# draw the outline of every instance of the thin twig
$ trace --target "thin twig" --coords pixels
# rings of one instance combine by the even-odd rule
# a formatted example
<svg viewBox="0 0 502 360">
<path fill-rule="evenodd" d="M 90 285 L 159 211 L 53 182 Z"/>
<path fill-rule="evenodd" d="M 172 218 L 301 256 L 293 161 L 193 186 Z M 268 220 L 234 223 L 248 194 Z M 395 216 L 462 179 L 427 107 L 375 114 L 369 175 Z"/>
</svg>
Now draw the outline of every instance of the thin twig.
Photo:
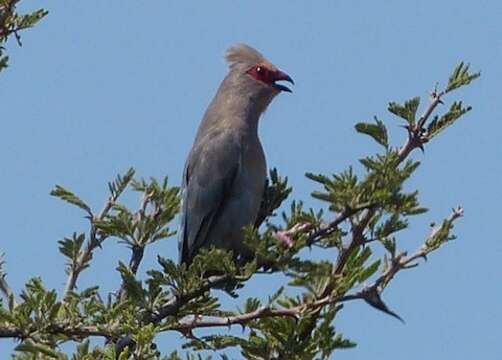
<svg viewBox="0 0 502 360">
<path fill-rule="evenodd" d="M 4 273 L 0 273 L 0 291 L 5 297 L 7 301 L 11 301 L 9 300 L 12 299 L 14 307 L 18 306 L 17 305 L 15 297 L 13 292 L 6 280 L 6 274 Z"/>
<path fill-rule="evenodd" d="M 225 317 L 210 317 L 212 318 L 197 317 L 183 320 L 179 322 L 171 327 L 166 328 L 166 330 L 174 330 L 184 332 L 197 328 L 204 328 L 228 326 L 237 324 L 243 326 L 248 324 L 253 321 L 266 318 L 275 317 L 291 317 L 298 320 L 302 314 L 330 305 L 363 298 L 362 292 L 354 294 L 337 297 L 326 297 L 310 303 L 305 303 L 289 308 L 273 308 L 269 306 L 262 307 L 254 311 L 238 315 Z"/>
<path fill-rule="evenodd" d="M 409 257 L 405 251 L 398 254 L 392 259 L 390 260 L 390 264 L 386 271 L 381 274 L 370 288 L 376 288 L 380 293 L 383 289 L 393 278 L 400 270 L 413 268 L 418 265 L 416 261 L 420 259 L 426 259 L 428 254 L 437 248 L 426 246 L 428 240 L 435 238 L 435 237 L 442 227 L 438 227 L 433 229 L 431 233 L 422 246 L 411 255 Z M 454 221 L 463 216 L 463 211 L 462 207 L 458 207 L 451 210 L 453 211 L 445 221 L 445 222 L 452 225 Z"/>
<path fill-rule="evenodd" d="M 129 263 L 131 271 L 136 274 L 140 264 L 143 258 L 144 250 L 146 243 L 145 239 L 136 239 L 135 243 L 132 247 L 132 251 L 131 258 Z M 144 195 L 141 204 L 140 209 L 137 215 L 137 220 L 136 220 L 138 224 L 142 222 L 146 216 L 147 208 L 150 203 L 152 199 L 153 193 L 149 193 Z M 138 237 L 142 236 L 138 233 Z"/>
<path fill-rule="evenodd" d="M 2 293 L 6 299 L 7 301 L 11 301 L 13 302 L 13 306 L 16 307 L 17 305 L 16 300 L 14 294 L 7 281 L 6 278 L 7 275 L 3 268 L 5 264 L 4 260 L 2 258 L 2 254 L 0 254 L 0 293 Z"/>
<path fill-rule="evenodd" d="M 94 222 L 103 220 L 110 210 L 118 198 L 118 195 L 114 195 L 109 197 L 100 213 L 96 216 L 92 216 L 90 220 L 91 222 L 91 227 L 88 240 L 84 251 L 79 256 L 71 268 L 67 280 L 63 298 L 66 298 L 69 293 L 75 289 L 78 277 L 88 261 L 92 260 L 92 255 L 95 248 L 101 245 L 106 238 L 98 238 L 97 235 L 98 232 Z"/>
<path fill-rule="evenodd" d="M 362 211 L 373 208 L 377 204 L 365 204 L 365 205 L 353 208 L 347 208 L 342 212 L 330 223 L 326 226 L 320 228 L 310 234 L 307 239 L 306 244 L 309 246 L 313 245 L 321 239 L 331 234 L 337 230 L 339 225 L 349 218 Z"/>
<path fill-rule="evenodd" d="M 167 317 L 175 315 L 178 311 L 181 306 L 187 303 L 191 300 L 198 297 L 204 295 L 208 291 L 213 288 L 218 287 L 224 284 L 232 279 L 231 275 L 225 274 L 223 275 L 210 277 L 205 285 L 189 293 L 185 294 L 175 297 L 169 301 L 163 306 L 153 315 L 150 317 L 149 322 L 154 323 L 158 323 Z"/>
<path fill-rule="evenodd" d="M 45 329 L 44 330 L 51 334 L 58 335 L 64 335 L 70 338 L 78 339 L 91 336 L 98 337 L 103 337 L 108 339 L 114 337 L 111 331 L 109 332 L 102 330 L 95 326 L 83 326 L 69 327 L 59 324 L 53 324 Z M 0 327 L 0 338 L 9 338 L 26 339 L 30 338 L 31 334 L 39 331 L 35 328 L 25 329 L 21 329 L 10 326 L 6 327 Z"/>
<path fill-rule="evenodd" d="M 129 268 L 133 274 L 137 274 L 140 264 L 144 256 L 144 252 L 146 244 L 145 239 L 140 239 L 141 235 L 140 233 L 137 233 L 134 239 L 132 239 L 133 243 L 130 247 L 131 247 L 131 257 L 129 261 Z M 144 195 L 138 212 L 135 220 L 138 225 L 145 219 L 147 208 L 152 198 L 153 193 Z M 125 282 L 123 281 L 119 290 L 117 298 L 122 301 L 125 297 L 125 293 L 124 290 L 125 286 Z M 158 213 L 156 208 L 154 216 Z"/>
<path fill-rule="evenodd" d="M 423 144 L 428 141 L 424 137 L 425 130 L 424 128 L 425 124 L 439 104 L 442 104 L 442 96 L 444 95 L 444 91 L 442 92 L 437 92 L 435 89 L 431 94 L 431 100 L 427 108 L 414 126 L 408 126 L 408 140 L 405 145 L 401 147 L 398 153 L 398 160 L 396 164 L 396 167 L 400 165 L 408 156 L 414 149 L 419 148 L 423 148 Z"/>
</svg>

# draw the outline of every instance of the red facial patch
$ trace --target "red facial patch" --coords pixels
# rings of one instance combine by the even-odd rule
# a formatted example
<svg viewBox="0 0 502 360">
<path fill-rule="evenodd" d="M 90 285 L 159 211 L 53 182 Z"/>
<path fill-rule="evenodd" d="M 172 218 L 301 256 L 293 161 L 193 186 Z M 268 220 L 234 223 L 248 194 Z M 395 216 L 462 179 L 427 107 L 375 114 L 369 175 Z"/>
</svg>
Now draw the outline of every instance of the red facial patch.
<svg viewBox="0 0 502 360">
<path fill-rule="evenodd" d="M 257 65 L 248 70 L 247 73 L 256 80 L 263 82 L 269 85 L 273 84 L 274 80 L 274 76 L 273 78 L 274 73 L 267 68 L 261 65 Z"/>
</svg>

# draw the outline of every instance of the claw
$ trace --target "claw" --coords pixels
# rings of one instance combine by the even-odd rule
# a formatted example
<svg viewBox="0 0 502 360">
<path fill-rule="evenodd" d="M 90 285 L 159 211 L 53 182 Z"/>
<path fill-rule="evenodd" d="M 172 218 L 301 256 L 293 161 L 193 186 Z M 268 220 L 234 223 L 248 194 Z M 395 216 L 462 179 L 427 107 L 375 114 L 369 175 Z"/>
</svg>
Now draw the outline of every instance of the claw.
<svg viewBox="0 0 502 360">
<path fill-rule="evenodd" d="M 312 224 L 308 223 L 300 223 L 296 224 L 288 230 L 278 231 L 273 234 L 274 237 L 282 243 L 288 248 L 292 248 L 294 246 L 294 242 L 292 238 L 295 235 L 301 232 L 308 230 L 312 228 Z"/>
</svg>

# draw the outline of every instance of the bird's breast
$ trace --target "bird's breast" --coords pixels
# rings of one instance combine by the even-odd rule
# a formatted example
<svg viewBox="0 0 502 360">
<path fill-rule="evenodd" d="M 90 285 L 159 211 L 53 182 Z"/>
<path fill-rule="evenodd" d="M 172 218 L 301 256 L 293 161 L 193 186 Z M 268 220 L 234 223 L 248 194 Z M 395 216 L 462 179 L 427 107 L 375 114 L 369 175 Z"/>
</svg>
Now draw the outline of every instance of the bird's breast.
<svg viewBox="0 0 502 360">
<path fill-rule="evenodd" d="M 242 150 L 240 166 L 233 188 L 232 195 L 234 204 L 239 207 L 242 213 L 246 213 L 247 217 L 246 222 L 250 224 L 254 222 L 260 207 L 266 179 L 266 163 L 264 153 L 261 145 L 258 139 L 251 141 L 245 141 Z"/>
</svg>

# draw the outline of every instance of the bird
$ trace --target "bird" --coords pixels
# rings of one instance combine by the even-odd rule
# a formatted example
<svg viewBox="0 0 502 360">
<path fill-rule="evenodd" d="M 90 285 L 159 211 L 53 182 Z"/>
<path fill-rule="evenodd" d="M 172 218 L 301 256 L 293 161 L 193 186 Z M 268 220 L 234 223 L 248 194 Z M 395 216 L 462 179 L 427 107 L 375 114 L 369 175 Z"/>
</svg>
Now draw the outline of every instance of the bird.
<svg viewBox="0 0 502 360">
<path fill-rule="evenodd" d="M 258 134 L 258 124 L 261 116 L 275 97 L 282 92 L 293 92 L 279 81 L 294 83 L 293 79 L 285 72 L 280 70 L 263 56 L 259 51 L 246 44 L 238 44 L 227 49 L 225 57 L 229 69 L 207 109 L 198 128 L 195 139 L 186 161 L 183 174 L 181 190 L 182 204 L 178 244 L 180 264 L 190 264 L 201 249 L 217 248 L 233 252 L 235 258 L 250 258 L 254 254 L 244 243 L 243 227 L 254 224 L 257 217 L 262 199 L 266 182 L 266 158 Z"/>
</svg>

